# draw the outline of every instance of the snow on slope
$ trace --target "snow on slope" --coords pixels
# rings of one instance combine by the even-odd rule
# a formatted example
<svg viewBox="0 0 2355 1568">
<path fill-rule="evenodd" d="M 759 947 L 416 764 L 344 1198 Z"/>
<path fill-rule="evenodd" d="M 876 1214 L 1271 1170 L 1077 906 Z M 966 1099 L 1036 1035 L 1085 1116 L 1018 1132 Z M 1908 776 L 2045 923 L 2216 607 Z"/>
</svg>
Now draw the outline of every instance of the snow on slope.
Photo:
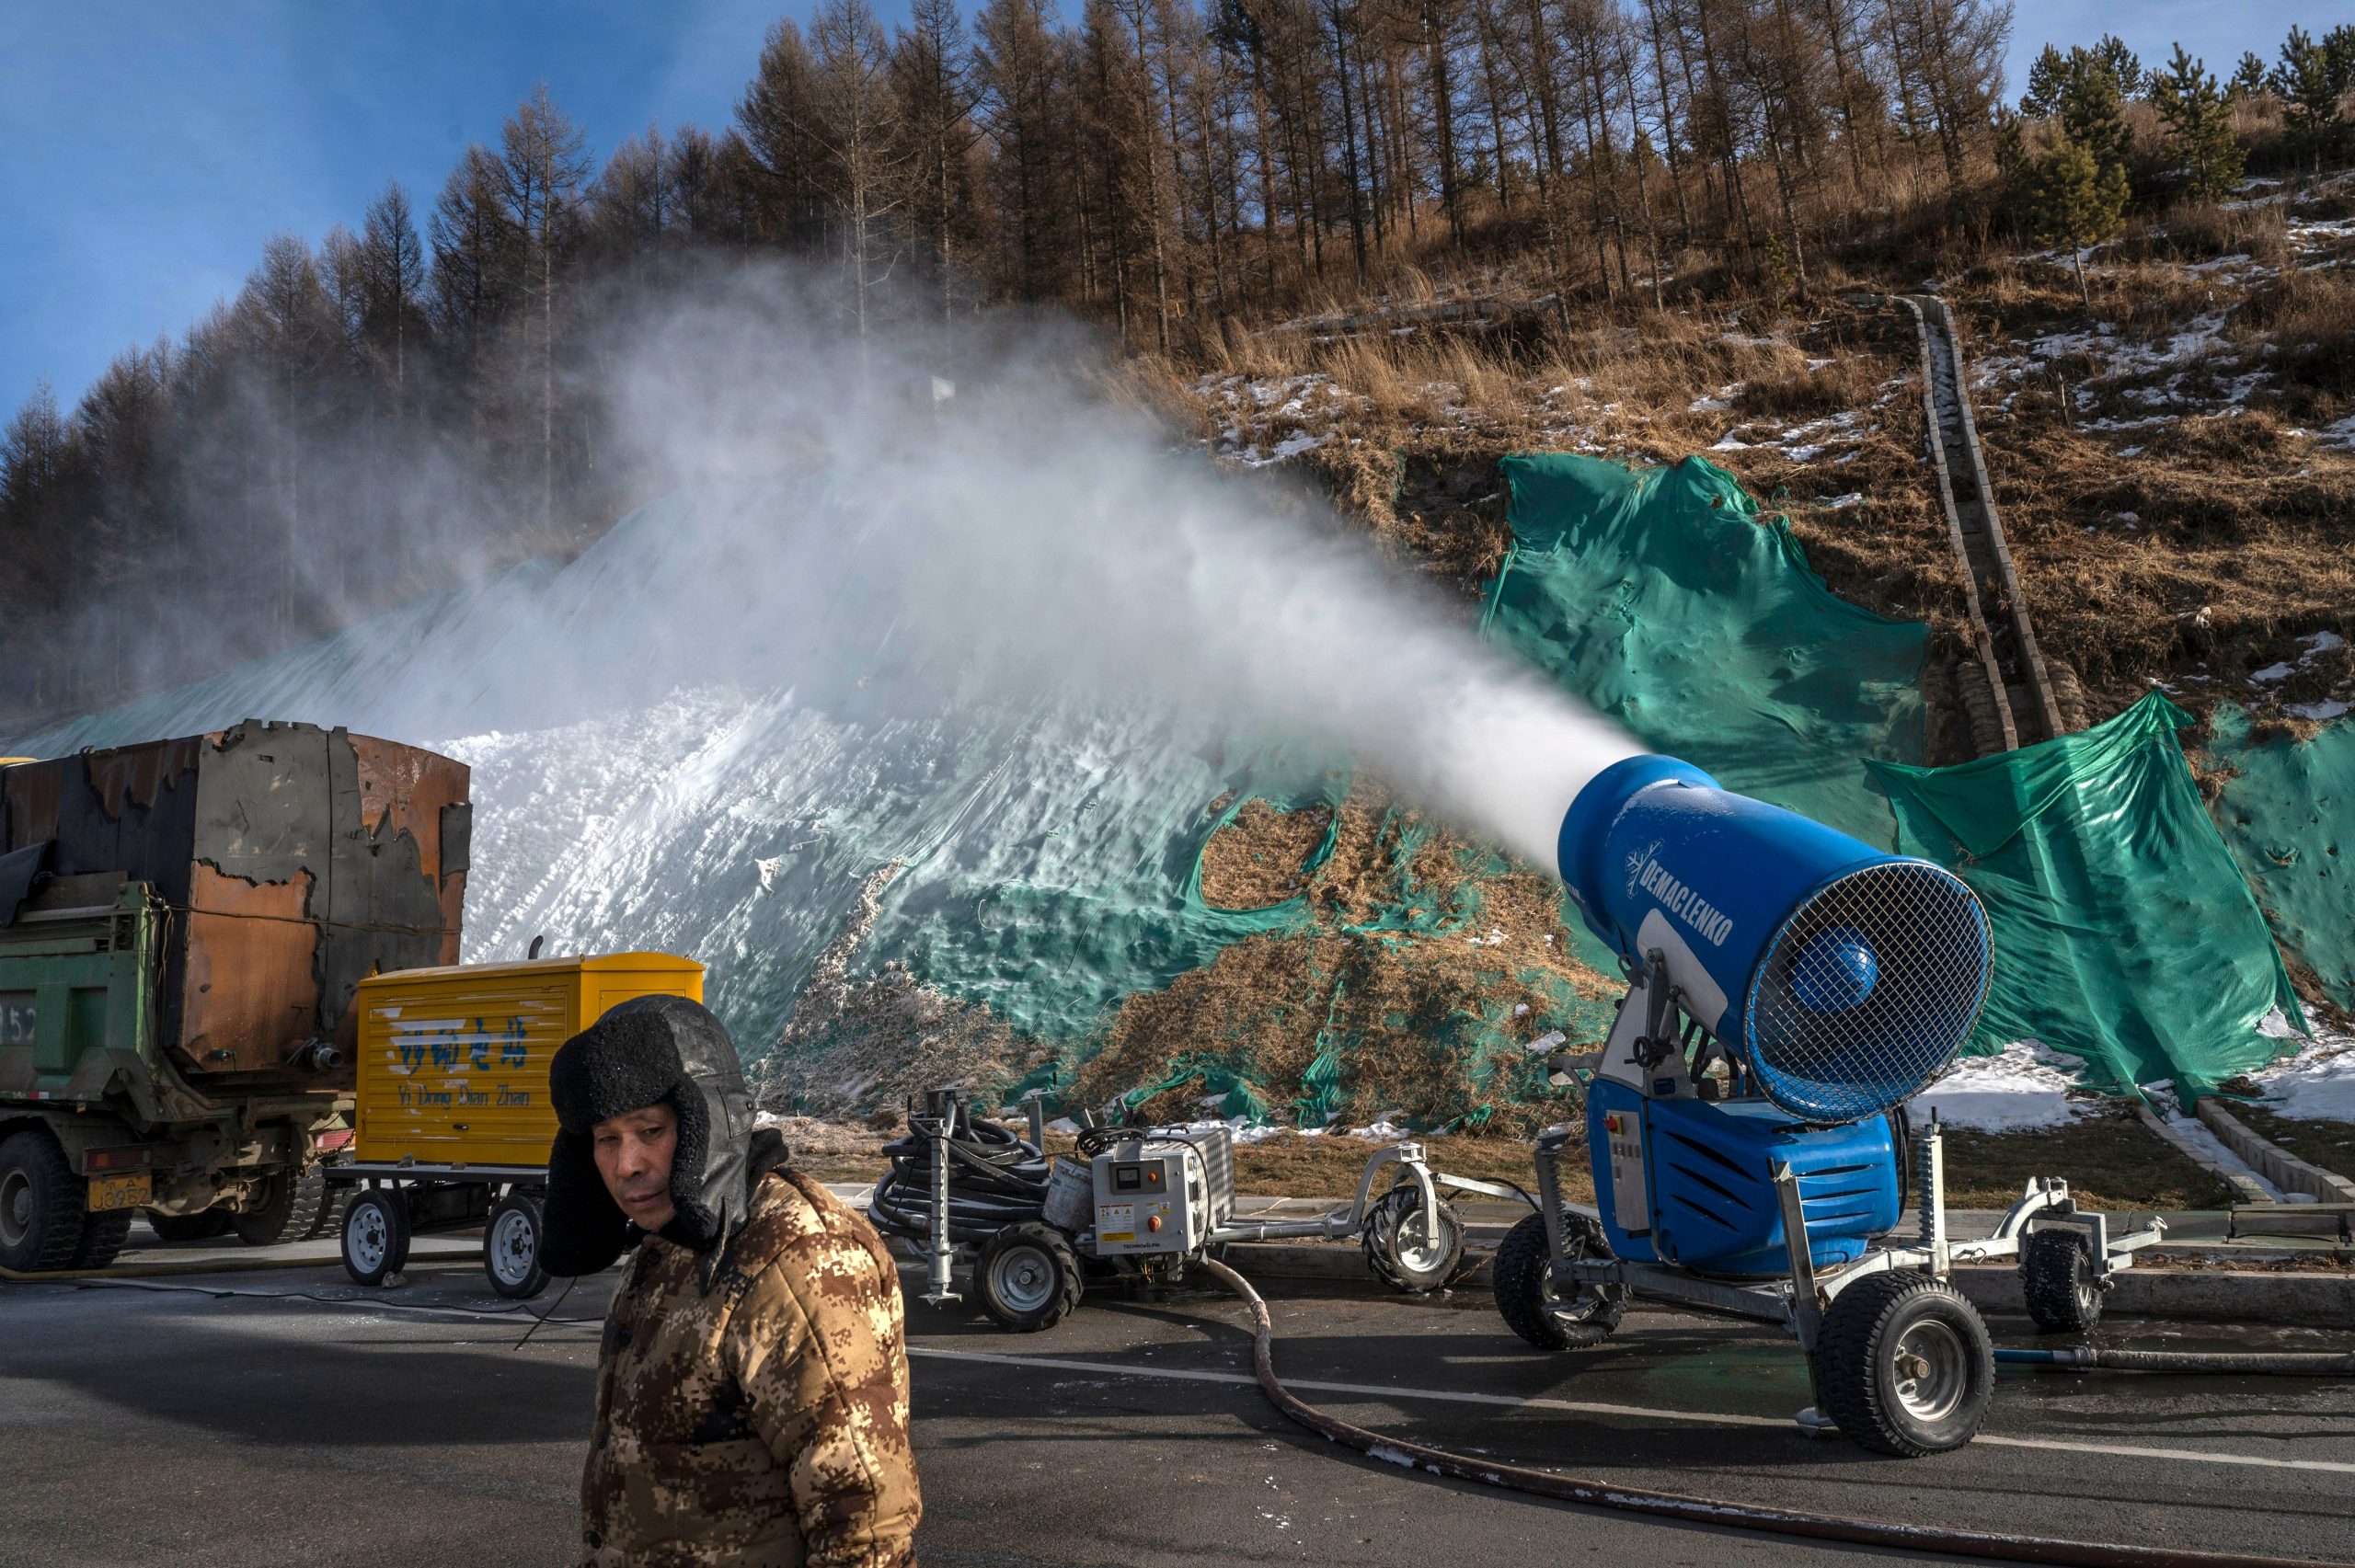
<svg viewBox="0 0 2355 1568">
<path fill-rule="evenodd" d="M 741 634 L 704 682 L 673 685 L 681 639 L 697 635 L 655 611 L 693 601 L 718 624 L 742 625 L 765 608 L 709 555 L 729 534 L 683 501 L 647 508 L 568 567 L 523 567 L 475 589 L 442 594 L 225 675 L 10 742 L 10 751 L 44 755 L 217 728 L 253 716 L 338 725 L 428 746 L 471 764 L 476 814 L 464 953 L 468 961 L 521 957 L 537 934 L 557 953 L 643 948 L 682 952 L 712 966 L 709 994 L 752 1057 L 775 1037 L 810 966 L 878 864 L 906 860 L 874 944 L 1031 1026 L 1068 1038 L 1108 1000 L 1205 961 L 1216 944 L 1189 926 L 1168 853 L 1204 804 L 1247 773 L 1244 763 L 1215 767 L 1216 742 L 1167 715 L 1082 713 L 1042 699 L 1015 711 L 980 702 L 950 671 L 803 657 L 847 625 L 806 624 L 758 635 L 765 658 L 746 661 Z M 745 665 L 837 673 L 789 686 L 748 686 L 717 678 Z"/>
</svg>

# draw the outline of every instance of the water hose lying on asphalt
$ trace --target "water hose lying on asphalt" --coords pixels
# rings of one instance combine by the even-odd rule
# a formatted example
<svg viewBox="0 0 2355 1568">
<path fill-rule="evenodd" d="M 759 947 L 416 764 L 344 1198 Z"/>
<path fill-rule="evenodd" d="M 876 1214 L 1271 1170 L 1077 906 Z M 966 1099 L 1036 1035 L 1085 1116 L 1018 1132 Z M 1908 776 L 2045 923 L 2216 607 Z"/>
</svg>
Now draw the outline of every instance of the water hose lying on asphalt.
<svg viewBox="0 0 2355 1568">
<path fill-rule="evenodd" d="M 2323 1352 L 2223 1353 L 2152 1351 L 2083 1346 L 2059 1349 L 1994 1348 L 1995 1362 L 2063 1369 L 2098 1369 L 2129 1371 L 2333 1377 L 2355 1377 L 2355 1354 Z"/>
<path fill-rule="evenodd" d="M 1205 1259 L 1202 1263 L 1248 1307 L 1255 1320 L 1255 1373 L 1266 1398 L 1286 1417 L 1315 1433 L 1381 1460 L 1439 1475 L 1566 1502 L 1722 1528 L 1962 1557 L 2102 1568 L 2314 1568 L 2310 1562 L 2184 1549 L 2119 1545 L 1844 1517 L 1580 1479 L 1460 1454 L 1361 1428 L 1304 1402 L 1287 1390 L 1272 1368 L 1272 1320 L 1264 1301 L 1242 1276 L 1220 1262 Z"/>
</svg>

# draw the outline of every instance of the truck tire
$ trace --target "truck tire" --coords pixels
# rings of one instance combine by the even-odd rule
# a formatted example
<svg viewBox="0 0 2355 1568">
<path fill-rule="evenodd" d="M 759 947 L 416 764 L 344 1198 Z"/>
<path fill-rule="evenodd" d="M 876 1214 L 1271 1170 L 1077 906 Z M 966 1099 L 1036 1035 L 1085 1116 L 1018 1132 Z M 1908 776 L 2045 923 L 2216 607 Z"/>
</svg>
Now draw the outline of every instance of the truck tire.
<svg viewBox="0 0 2355 1568">
<path fill-rule="evenodd" d="M 76 1248 L 71 1265 L 74 1269 L 102 1269 L 112 1264 L 125 1246 L 135 1210 L 125 1208 L 87 1214 L 80 1242 Z"/>
<path fill-rule="evenodd" d="M 43 1128 L 34 1127 L 17 1132 L 0 1141 L 0 1266 L 22 1272 L 46 1272 L 68 1268 L 79 1248 L 86 1219 L 86 1186 L 75 1174 L 56 1139 Z"/>
<path fill-rule="evenodd" d="M 1425 1234 L 1420 1190 L 1410 1182 L 1393 1188 L 1370 1208 L 1361 1242 L 1371 1271 L 1392 1288 L 1407 1294 L 1425 1294 L 1444 1287 L 1459 1269 L 1464 1255 L 1464 1227 L 1456 1209 L 1442 1197 L 1435 1202 L 1438 1236 Z"/>
<path fill-rule="evenodd" d="M 1551 1264 L 1543 1216 L 1534 1213 L 1517 1223 L 1499 1245 L 1492 1262 L 1492 1286 L 1497 1307 L 1507 1326 L 1535 1349 L 1556 1351 L 1596 1345 L 1614 1332 L 1625 1311 L 1625 1299 L 1615 1288 L 1584 1286 L 1571 1299 L 1561 1299 L 1551 1283 Z M 1568 1257 L 1603 1259 L 1612 1255 L 1599 1222 L 1565 1207 L 1559 1213 Z"/>
<path fill-rule="evenodd" d="M 503 1297 L 523 1300 L 537 1296 L 546 1288 L 549 1276 L 537 1259 L 543 1230 L 543 1204 L 538 1195 L 511 1190 L 491 1208 L 483 1234 L 484 1269 L 494 1290 Z"/>
<path fill-rule="evenodd" d="M 375 1288 L 406 1266 L 412 1234 L 405 1196 L 394 1189 L 372 1189 L 357 1194 L 347 1207 L 340 1235 L 341 1258 L 350 1277 L 360 1285 Z"/>
<path fill-rule="evenodd" d="M 316 1164 L 291 1181 L 283 1172 L 270 1180 L 264 1204 L 234 1216 L 232 1224 L 243 1243 L 253 1246 L 270 1246 L 304 1239 L 313 1229 L 325 1200 L 326 1186 L 323 1173 Z"/>
<path fill-rule="evenodd" d="M 2101 1284 L 2096 1274 L 2091 1244 L 2085 1233 L 2072 1227 L 2053 1226 L 2032 1232 L 2022 1251 L 2019 1267 L 2027 1311 L 2043 1332 L 2082 1333 L 2094 1329 L 2104 1307 Z"/>
<path fill-rule="evenodd" d="M 326 1185 L 316 1219 L 304 1239 L 339 1237 L 343 1218 L 356 1186 L 349 1182 Z"/>
<path fill-rule="evenodd" d="M 1017 1332 L 1040 1332 L 1056 1325 L 1074 1309 L 1082 1297 L 1083 1283 L 1076 1255 L 1064 1232 L 1042 1221 L 1025 1221 L 1004 1226 L 984 1245 L 975 1273 L 984 1311 L 1003 1327 Z"/>
<path fill-rule="evenodd" d="M 232 1229 L 233 1216 L 224 1208 L 213 1208 L 189 1215 L 167 1215 L 147 1210 L 145 1218 L 162 1242 L 173 1243 L 208 1241 L 228 1234 Z"/>
<path fill-rule="evenodd" d="M 1974 1436 L 1992 1397 L 1994 1377 L 1992 1342 L 1978 1311 L 1953 1286 L 1921 1273 L 1890 1271 L 1866 1276 L 1833 1297 L 1811 1358 L 1822 1412 L 1853 1441 L 1868 1450 L 1913 1459 L 1960 1448 Z"/>
</svg>

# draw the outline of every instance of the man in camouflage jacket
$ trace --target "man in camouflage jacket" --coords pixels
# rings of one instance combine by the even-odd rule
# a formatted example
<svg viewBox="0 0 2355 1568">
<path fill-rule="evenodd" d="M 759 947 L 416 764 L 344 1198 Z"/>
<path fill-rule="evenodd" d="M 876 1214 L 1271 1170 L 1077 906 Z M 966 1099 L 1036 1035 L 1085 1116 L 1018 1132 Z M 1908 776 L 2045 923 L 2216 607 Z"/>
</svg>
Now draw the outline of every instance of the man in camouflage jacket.
<svg viewBox="0 0 2355 1568">
<path fill-rule="evenodd" d="M 909 1436 L 909 1380 L 897 1269 L 874 1230 L 821 1184 L 790 1169 L 781 1138 L 754 1130 L 733 1046 L 713 1015 L 682 998 L 649 998 L 612 1010 L 557 1053 L 550 1082 L 561 1129 L 552 1151 L 542 1258 L 553 1274 L 594 1273 L 637 1243 L 607 1317 L 599 1362 L 595 1427 L 582 1483 L 582 1562 L 602 1565 L 778 1564 L 778 1568 L 899 1568 L 914 1561 L 911 1539 L 922 1513 Z"/>
</svg>

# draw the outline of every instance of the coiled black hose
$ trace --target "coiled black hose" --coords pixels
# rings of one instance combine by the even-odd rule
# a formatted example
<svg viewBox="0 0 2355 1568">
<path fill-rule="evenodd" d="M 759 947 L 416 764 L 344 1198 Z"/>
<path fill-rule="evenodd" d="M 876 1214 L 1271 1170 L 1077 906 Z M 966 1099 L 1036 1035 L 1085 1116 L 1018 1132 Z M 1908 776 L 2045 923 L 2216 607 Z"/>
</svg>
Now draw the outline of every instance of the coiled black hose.
<svg viewBox="0 0 2355 1568">
<path fill-rule="evenodd" d="M 946 1146 L 949 1156 L 948 1236 L 953 1242 L 980 1243 L 1008 1224 L 1042 1219 L 1050 1166 L 1042 1150 L 1001 1126 L 973 1118 L 968 1106 L 958 1101 L 950 1115 Z M 933 1208 L 934 1117 L 912 1115 L 910 1134 L 885 1146 L 892 1165 L 879 1183 L 870 1202 L 869 1216 L 879 1230 L 917 1239 L 929 1237 Z"/>
</svg>

